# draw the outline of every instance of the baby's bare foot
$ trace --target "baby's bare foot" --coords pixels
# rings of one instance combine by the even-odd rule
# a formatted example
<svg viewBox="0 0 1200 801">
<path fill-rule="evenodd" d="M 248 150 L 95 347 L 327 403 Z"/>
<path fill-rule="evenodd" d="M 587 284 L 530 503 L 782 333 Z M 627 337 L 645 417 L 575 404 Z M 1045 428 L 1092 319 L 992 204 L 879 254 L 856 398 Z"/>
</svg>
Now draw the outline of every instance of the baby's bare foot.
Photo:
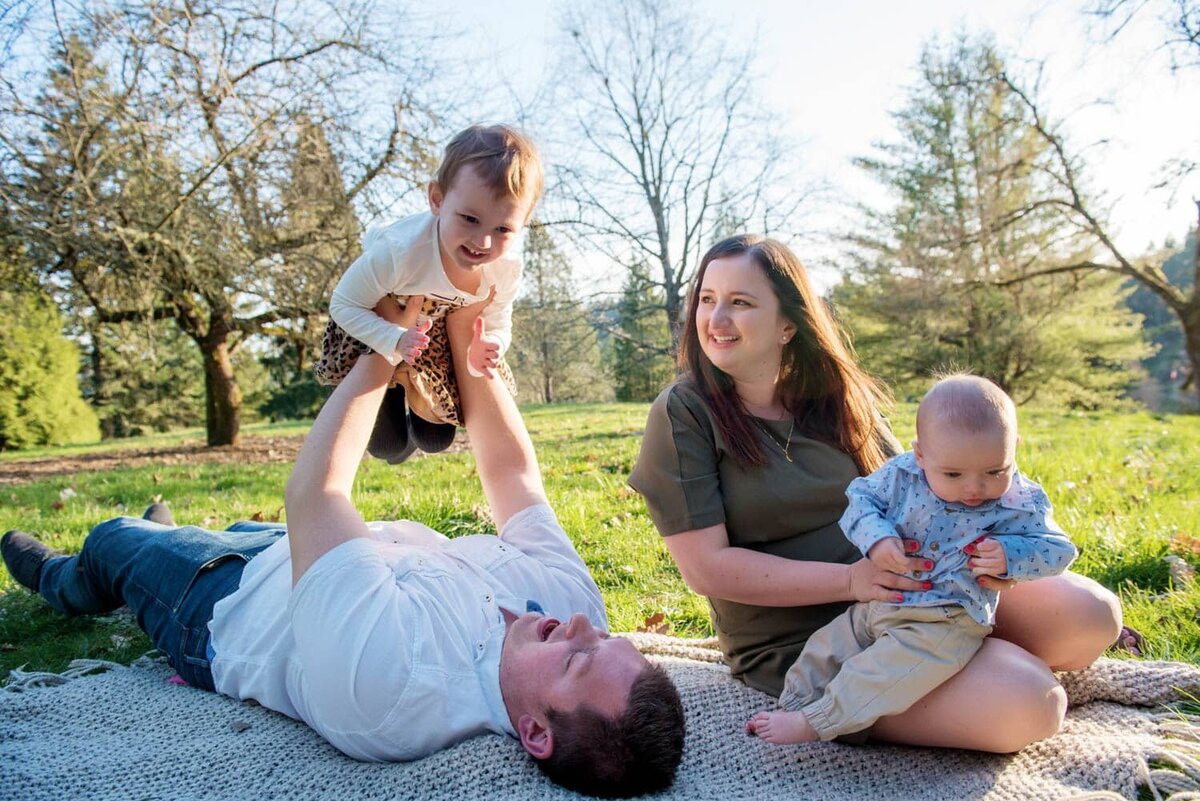
<svg viewBox="0 0 1200 801">
<path fill-rule="evenodd" d="M 755 714 L 746 724 L 746 733 L 756 735 L 766 741 L 777 744 L 815 742 L 820 738 L 801 711 L 793 711 L 778 710 L 769 712 L 764 711 Z"/>
</svg>

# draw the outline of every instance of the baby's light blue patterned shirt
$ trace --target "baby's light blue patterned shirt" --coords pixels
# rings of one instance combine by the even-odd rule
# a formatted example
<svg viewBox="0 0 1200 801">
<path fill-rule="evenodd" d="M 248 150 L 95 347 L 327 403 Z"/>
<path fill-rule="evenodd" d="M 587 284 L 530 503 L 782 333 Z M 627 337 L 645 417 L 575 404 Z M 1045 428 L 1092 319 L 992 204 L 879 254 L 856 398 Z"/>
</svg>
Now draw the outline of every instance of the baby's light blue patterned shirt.
<svg viewBox="0 0 1200 801">
<path fill-rule="evenodd" d="M 993 625 L 999 593 L 983 589 L 971 574 L 963 548 L 980 537 L 990 537 L 1001 543 L 1009 565 L 1005 578 L 1024 580 L 1063 573 L 1076 556 L 1076 549 L 1052 519 L 1051 504 L 1039 485 L 1015 471 L 1010 489 L 1000 498 L 975 507 L 943 501 L 933 493 L 911 450 L 893 458 L 869 476 L 857 478 L 848 487 L 849 506 L 839 522 L 848 539 L 866 555 L 877 541 L 893 536 L 916 540 L 921 544 L 916 556 L 934 561 L 934 569 L 922 576 L 934 585 L 929 591 L 905 592 L 901 606 L 961 605 L 979 624 Z"/>
</svg>

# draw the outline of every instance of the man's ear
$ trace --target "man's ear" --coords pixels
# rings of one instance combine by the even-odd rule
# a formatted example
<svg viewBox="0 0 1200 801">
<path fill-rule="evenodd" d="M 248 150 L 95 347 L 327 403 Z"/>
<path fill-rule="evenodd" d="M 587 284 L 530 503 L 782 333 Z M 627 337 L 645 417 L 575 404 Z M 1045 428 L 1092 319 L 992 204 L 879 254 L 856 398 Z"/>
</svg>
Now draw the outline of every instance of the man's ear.
<svg viewBox="0 0 1200 801">
<path fill-rule="evenodd" d="M 440 208 L 444 199 L 444 193 L 442 189 L 436 181 L 431 181 L 428 186 L 428 199 L 431 213 L 437 216 L 440 212 Z"/>
<path fill-rule="evenodd" d="M 547 723 L 538 720 L 530 714 L 523 714 L 519 720 L 517 726 L 518 735 L 525 750 L 533 757 L 540 760 L 548 758 L 552 755 L 554 746 L 553 734 Z"/>
</svg>

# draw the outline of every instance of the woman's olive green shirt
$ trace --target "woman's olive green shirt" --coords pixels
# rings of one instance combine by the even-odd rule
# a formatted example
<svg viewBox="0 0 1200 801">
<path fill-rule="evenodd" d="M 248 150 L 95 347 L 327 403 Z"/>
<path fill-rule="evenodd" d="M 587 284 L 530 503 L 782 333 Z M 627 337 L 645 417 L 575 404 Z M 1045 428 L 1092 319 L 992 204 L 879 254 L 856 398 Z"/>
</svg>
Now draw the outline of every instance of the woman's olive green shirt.
<svg viewBox="0 0 1200 801">
<path fill-rule="evenodd" d="M 663 537 L 725 523 L 730 545 L 797 560 L 850 564 L 862 557 L 837 525 L 847 503 L 845 489 L 859 474 L 851 457 L 834 447 L 793 434 L 787 451 L 792 461 L 785 459 L 783 449 L 791 421 L 757 420 L 767 465 L 743 468 L 734 458 L 706 404 L 691 386 L 682 380 L 662 391 L 651 408 L 638 460 L 628 482 L 645 499 L 652 520 Z M 762 607 L 709 597 L 712 621 L 733 675 L 751 686 L 777 696 L 782 692 L 785 675 L 811 635 L 849 606 L 844 602 L 796 607 Z"/>
</svg>

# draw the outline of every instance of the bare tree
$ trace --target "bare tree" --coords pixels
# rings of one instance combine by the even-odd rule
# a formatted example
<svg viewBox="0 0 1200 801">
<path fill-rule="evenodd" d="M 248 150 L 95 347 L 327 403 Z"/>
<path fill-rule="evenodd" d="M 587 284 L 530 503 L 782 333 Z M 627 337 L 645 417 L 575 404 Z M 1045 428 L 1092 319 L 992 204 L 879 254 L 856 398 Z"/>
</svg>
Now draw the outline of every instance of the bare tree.
<svg viewBox="0 0 1200 801">
<path fill-rule="evenodd" d="M 371 3 L 317 0 L 283 4 L 269 0 L 237 0 L 199 5 L 183 0 L 119 0 L 63 9 L 52 3 L 50 72 L 36 83 L 4 75 L 0 138 L 10 154 L 3 166 L 2 200 L 35 250 L 41 270 L 66 304 L 85 307 L 92 322 L 170 318 L 198 346 L 204 362 L 209 445 L 235 444 L 239 437 L 241 396 L 230 357 L 253 334 L 304 326 L 308 318 L 323 311 L 329 291 L 358 236 L 354 208 L 373 205 L 380 185 L 393 178 L 403 188 L 426 170 L 430 155 L 425 108 L 412 89 L 428 75 L 419 59 Z M 322 182 L 325 196 L 295 182 Z M 308 155 L 298 167 L 297 151 Z"/>
<path fill-rule="evenodd" d="M 661 290 L 662 310 L 672 331 L 672 350 L 677 344 L 686 286 L 700 254 L 722 229 L 754 227 L 764 231 L 788 222 L 805 196 L 799 183 L 783 173 L 786 163 L 776 128 L 753 94 L 754 43 L 735 43 L 697 20 L 694 11 L 675 1 L 619 0 L 611 3 L 573 6 L 564 21 L 567 54 L 557 82 L 562 92 L 555 105 L 555 116 L 569 120 L 571 139 L 577 143 L 570 163 L 559 164 L 546 224 L 565 224 L 627 273 L 634 265 L 651 264 L 653 285 Z"/>
<path fill-rule="evenodd" d="M 1106 40 L 1111 41 L 1119 37 L 1137 17 L 1154 14 L 1162 31 L 1162 47 L 1169 55 L 1172 71 L 1200 68 L 1200 2 L 1196 0 L 1092 0 L 1084 11 L 1097 23 Z M 1155 188 L 1177 187 L 1186 179 L 1200 170 L 1200 162 L 1194 158 L 1174 157 L 1165 162 Z"/>
<path fill-rule="evenodd" d="M 1086 9 L 1086 13 L 1098 20 L 1103 27 L 1107 38 L 1116 38 L 1139 14 L 1156 12 L 1164 32 L 1163 46 L 1170 50 L 1173 69 L 1200 66 L 1200 4 L 1195 0 L 1093 0 Z M 1147 7 L 1153 10 L 1146 12 Z"/>
<path fill-rule="evenodd" d="M 855 332 L 856 348 L 867 365 L 903 393 L 923 393 L 930 375 L 951 366 L 967 368 L 995 382 L 1021 404 L 1039 396 L 1076 406 L 1095 407 L 1114 400 L 1134 379 L 1126 365 L 1148 354 L 1138 318 L 1123 305 L 1119 277 L 1070 274 L 996 285 L 1043 268 L 1079 260 L 1094 250 L 1092 238 L 1064 219 L 1055 207 L 1034 202 L 1057 192 L 1054 150 L 1033 133 L 1025 104 L 1002 83 L 1006 61 L 989 36 L 963 36 L 927 43 L 904 104 L 893 113 L 897 135 L 855 163 L 886 187 L 894 202 L 880 209 L 864 208 L 865 218 L 851 238 L 851 268 L 833 298 Z"/>
<path fill-rule="evenodd" d="M 1184 341 L 1190 369 L 1183 382 L 1184 389 L 1191 386 L 1200 401 L 1200 241 L 1193 258 L 1194 268 L 1190 287 L 1176 286 L 1160 268 L 1165 254 L 1153 253 L 1141 258 L 1130 257 L 1116 245 L 1102 212 L 1088 196 L 1084 188 L 1084 163 L 1078 155 L 1071 152 L 1059 125 L 1049 119 L 1034 94 L 1010 73 L 1002 73 L 998 79 L 1026 109 L 1033 134 L 1048 147 L 1050 159 L 1043 167 L 1052 182 L 1052 188 L 1009 216 L 1012 221 L 1047 208 L 1058 215 L 1064 223 L 1089 239 L 1091 246 L 1086 257 L 1049 267 L 1030 269 L 1019 277 L 998 283 L 1003 286 L 1044 276 L 1067 273 L 1108 272 L 1119 274 L 1143 285 L 1161 299 L 1178 319 L 1184 333 Z M 1002 220 L 990 234 L 1002 234 L 1009 220 Z M 1200 201 L 1196 202 L 1199 224 Z"/>
</svg>

